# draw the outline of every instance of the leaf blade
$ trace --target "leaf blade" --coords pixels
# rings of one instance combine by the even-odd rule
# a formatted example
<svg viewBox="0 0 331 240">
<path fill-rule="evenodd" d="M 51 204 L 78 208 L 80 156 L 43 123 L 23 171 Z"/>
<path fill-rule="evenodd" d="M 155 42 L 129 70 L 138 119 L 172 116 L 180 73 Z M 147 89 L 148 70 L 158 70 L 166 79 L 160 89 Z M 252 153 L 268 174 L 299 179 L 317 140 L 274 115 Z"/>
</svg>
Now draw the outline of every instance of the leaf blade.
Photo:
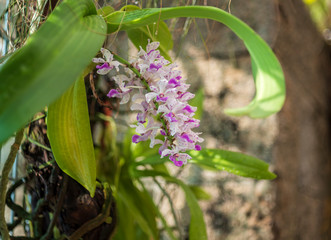
<svg viewBox="0 0 331 240">
<path fill-rule="evenodd" d="M 276 175 L 268 171 L 269 165 L 263 161 L 254 157 L 246 155 L 241 153 L 224 150 L 214 149 L 203 149 L 200 151 L 191 151 L 190 154 L 192 157 L 191 162 L 203 167 L 206 167 L 213 170 L 223 170 L 240 176 L 253 178 L 258 179 L 275 179 Z"/>
<path fill-rule="evenodd" d="M 97 16 L 93 1 L 89 0 L 73 1 L 75 0 L 67 0 L 60 4 L 36 33 L 31 36 L 25 45 L 14 53 L 5 63 L 0 66 L 0 133 L 0 143 L 5 141 L 14 131 L 25 124 L 35 113 L 61 96 L 79 76 L 100 48 L 106 36 L 106 24 L 102 18 Z M 65 60 L 69 64 L 63 64 Z"/>
<path fill-rule="evenodd" d="M 88 109 L 85 90 L 84 78 L 80 77 L 70 89 L 57 100 L 49 106 L 47 119 L 48 131 L 47 130 L 48 136 L 55 159 L 61 170 L 77 181 L 89 191 L 93 197 L 96 185 L 96 164 L 92 136 L 90 128 Z"/>
</svg>

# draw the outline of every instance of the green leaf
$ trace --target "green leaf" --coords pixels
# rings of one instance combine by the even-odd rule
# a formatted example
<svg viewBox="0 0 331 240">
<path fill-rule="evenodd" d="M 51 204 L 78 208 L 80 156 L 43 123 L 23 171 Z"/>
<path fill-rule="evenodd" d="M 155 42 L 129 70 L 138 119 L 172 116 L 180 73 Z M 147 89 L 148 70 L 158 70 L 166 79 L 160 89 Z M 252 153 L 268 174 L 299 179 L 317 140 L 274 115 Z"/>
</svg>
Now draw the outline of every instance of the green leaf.
<svg viewBox="0 0 331 240">
<path fill-rule="evenodd" d="M 0 64 L 1 64 L 6 61 L 9 57 L 13 55 L 14 52 L 10 52 L 12 53 L 9 53 L 5 55 L 0 57 Z"/>
<path fill-rule="evenodd" d="M 59 166 L 64 172 L 77 181 L 89 191 L 93 197 L 96 185 L 96 165 L 88 111 L 85 89 L 84 78 L 80 77 L 70 89 L 57 100 L 49 106 L 47 121 L 48 131 L 47 131 L 53 153 L 56 161 Z"/>
<path fill-rule="evenodd" d="M 97 10 L 97 14 L 103 17 L 104 17 L 114 12 L 115 11 L 113 7 L 109 6 L 106 6 Z"/>
<path fill-rule="evenodd" d="M 118 216 L 118 219 L 124 219 L 124 223 L 117 224 L 117 226 L 115 234 L 113 238 L 111 239 L 116 240 L 136 240 L 135 231 L 135 217 L 133 213 L 130 208 L 128 208 L 126 204 L 123 201 L 119 200 L 120 201 L 116 201 L 116 208 Z"/>
<path fill-rule="evenodd" d="M 161 154 L 155 153 L 151 155 L 146 157 L 142 160 L 140 161 L 134 162 L 134 165 L 155 165 L 162 164 L 169 161 L 169 159 L 167 158 L 161 158 L 160 155 Z"/>
<path fill-rule="evenodd" d="M 202 188 L 198 186 L 192 185 L 190 185 L 189 188 L 190 188 L 192 192 L 198 200 L 209 200 L 211 199 L 211 195 L 208 193 Z"/>
<path fill-rule="evenodd" d="M 241 153 L 228 151 L 224 150 L 214 149 L 203 149 L 200 151 L 190 151 L 189 154 L 193 157 L 189 162 L 197 164 L 200 166 L 205 167 L 212 170 L 223 170 L 241 176 L 253 178 L 258 179 L 275 179 L 276 175 L 268 171 L 269 165 L 261 160 L 251 156 L 246 155 Z"/>
<path fill-rule="evenodd" d="M 159 172 L 151 170 L 136 170 L 133 177 L 143 178 L 141 177 L 152 177 L 161 176 L 169 182 L 173 182 L 180 186 L 183 190 L 185 194 L 187 203 L 189 207 L 190 211 L 190 216 L 191 218 L 189 232 L 189 240 L 208 240 L 207 236 L 205 223 L 203 218 L 203 214 L 198 202 L 194 194 L 191 190 L 189 186 L 184 183 L 180 180 L 162 172 Z"/>
<path fill-rule="evenodd" d="M 256 34 L 250 27 L 234 16 L 218 8 L 205 6 L 187 6 L 181 7 L 155 9 L 146 9 L 127 12 L 114 12 L 106 17 L 109 32 L 113 32 L 119 30 L 129 30 L 140 27 L 145 26 L 157 21 L 162 20 L 179 17 L 185 17 L 208 18 L 223 23 L 236 33 L 244 42 L 252 58 L 252 63 L 256 66 L 255 75 L 256 95 L 249 105 L 236 109 L 226 109 L 225 112 L 230 115 L 237 115 L 235 116 L 247 115 L 253 118 L 263 118 L 279 111 L 283 105 L 285 98 L 285 84 L 282 69 L 277 59 L 270 48 L 261 37 Z"/>
<path fill-rule="evenodd" d="M 0 143 L 5 141 L 14 131 L 26 124 L 31 117 L 45 106 L 51 103 L 61 96 L 74 82 L 82 73 L 84 69 L 91 61 L 102 45 L 106 36 L 106 24 L 102 17 L 96 15 L 96 10 L 92 0 L 65 0 L 58 6 L 36 33 L 31 36 L 23 47 L 15 52 L 4 64 L 0 65 Z"/>
<path fill-rule="evenodd" d="M 190 215 L 191 219 L 189 231 L 189 239 L 192 240 L 208 240 L 205 223 L 203 218 L 203 214 L 198 202 L 195 196 L 189 187 L 184 183 L 178 179 L 171 177 L 167 179 L 167 180 L 178 184 L 184 191 L 186 198 L 187 203 L 190 209 Z"/>
</svg>

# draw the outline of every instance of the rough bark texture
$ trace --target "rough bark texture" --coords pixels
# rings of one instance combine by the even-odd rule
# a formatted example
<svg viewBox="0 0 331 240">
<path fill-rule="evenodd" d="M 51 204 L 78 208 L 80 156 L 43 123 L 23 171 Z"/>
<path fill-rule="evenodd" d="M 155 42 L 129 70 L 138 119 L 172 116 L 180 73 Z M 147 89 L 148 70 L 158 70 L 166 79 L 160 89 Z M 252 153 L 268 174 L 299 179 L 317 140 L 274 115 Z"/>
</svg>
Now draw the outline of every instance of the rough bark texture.
<svg viewBox="0 0 331 240">
<path fill-rule="evenodd" d="M 276 53 L 284 69 L 287 87 L 287 97 L 285 105 L 279 116 L 280 130 L 279 139 L 275 150 L 277 179 L 276 184 L 276 206 L 274 214 L 274 229 L 275 239 L 312 239 L 316 240 L 323 239 L 331 239 L 331 198 L 330 185 L 331 181 L 330 138 L 330 71 L 331 67 L 330 50 L 323 40 L 322 36 L 316 29 L 301 0 L 292 0 L 284 1 L 280 0 L 277 4 L 279 11 L 279 28 L 278 37 L 274 47 Z"/>
</svg>

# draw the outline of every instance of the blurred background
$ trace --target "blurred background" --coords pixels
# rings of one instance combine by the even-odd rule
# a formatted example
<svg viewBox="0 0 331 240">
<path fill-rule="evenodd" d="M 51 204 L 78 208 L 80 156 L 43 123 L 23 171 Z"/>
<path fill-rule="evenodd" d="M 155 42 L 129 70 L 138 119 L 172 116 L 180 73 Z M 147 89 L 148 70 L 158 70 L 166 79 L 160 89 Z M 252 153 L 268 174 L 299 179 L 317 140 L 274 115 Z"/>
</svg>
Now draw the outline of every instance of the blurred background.
<svg viewBox="0 0 331 240">
<path fill-rule="evenodd" d="M 174 170 L 174 174 L 189 183 L 201 186 L 207 193 L 200 202 L 204 214 L 210 240 L 283 239 L 312 239 L 317 240 L 331 239 L 331 130 L 330 126 L 331 112 L 331 48 L 331 21 L 330 16 L 331 0 L 250 1 L 242 0 L 152 1 L 105 1 L 98 1 L 100 6 L 110 5 L 117 9 L 127 4 L 133 4 L 145 7 L 162 7 L 184 5 L 204 5 L 215 6 L 229 12 L 244 21 L 258 33 L 273 49 L 279 59 L 284 70 L 287 88 L 287 98 L 283 109 L 279 114 L 263 119 L 257 119 L 230 117 L 223 113 L 224 108 L 245 106 L 255 94 L 249 55 L 240 39 L 223 25 L 212 21 L 197 19 L 180 19 L 168 21 L 168 25 L 173 35 L 174 47 L 171 56 L 178 64 L 191 85 L 190 91 L 195 92 L 202 89 L 204 93 L 203 112 L 200 129 L 205 139 L 204 147 L 239 151 L 262 159 L 271 165 L 271 170 L 279 176 L 273 181 L 256 180 L 240 177 L 224 172 L 210 172 L 188 164 L 181 172 Z M 6 54 L 8 48 L 14 49 L 20 47 L 17 38 L 23 38 L 27 34 L 20 24 L 30 19 L 33 24 L 32 9 L 18 10 L 27 12 L 18 19 L 14 13 L 4 14 L 9 1 L 0 0 L 1 26 L 0 30 L 2 55 Z M 174 186 L 169 186 L 168 190 L 174 202 L 182 226 L 188 226 L 188 212 L 184 197 Z M 131 44 L 123 33 L 108 38 L 108 46 L 127 57 L 133 54 Z M 160 206 L 171 215 L 169 207 L 165 202 Z M 26 6 L 27 1 L 19 0 L 19 6 Z M 122 119 L 119 114 L 114 120 L 121 123 Z M 16 26 L 7 24 L 15 18 Z"/>
</svg>

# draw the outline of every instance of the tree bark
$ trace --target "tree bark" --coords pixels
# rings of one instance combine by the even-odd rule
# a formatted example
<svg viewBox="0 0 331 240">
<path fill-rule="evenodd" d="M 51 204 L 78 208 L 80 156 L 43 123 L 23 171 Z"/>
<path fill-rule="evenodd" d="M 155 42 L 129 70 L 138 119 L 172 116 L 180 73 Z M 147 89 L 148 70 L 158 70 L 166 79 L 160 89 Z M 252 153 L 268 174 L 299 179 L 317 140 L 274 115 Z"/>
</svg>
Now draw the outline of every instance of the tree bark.
<svg viewBox="0 0 331 240">
<path fill-rule="evenodd" d="M 330 48 L 326 44 L 312 22 L 302 0 L 281 0 L 276 3 L 279 10 L 279 21 L 278 36 L 274 48 L 284 70 L 287 88 L 287 98 L 283 109 L 279 115 L 279 137 L 275 148 L 276 170 L 278 177 L 276 181 L 276 205 L 274 213 L 274 224 L 273 228 L 275 239 L 310 239 L 308 240 L 331 239 L 331 162 L 330 158 L 331 154 L 330 99 L 330 91 L 331 67 Z"/>
</svg>

